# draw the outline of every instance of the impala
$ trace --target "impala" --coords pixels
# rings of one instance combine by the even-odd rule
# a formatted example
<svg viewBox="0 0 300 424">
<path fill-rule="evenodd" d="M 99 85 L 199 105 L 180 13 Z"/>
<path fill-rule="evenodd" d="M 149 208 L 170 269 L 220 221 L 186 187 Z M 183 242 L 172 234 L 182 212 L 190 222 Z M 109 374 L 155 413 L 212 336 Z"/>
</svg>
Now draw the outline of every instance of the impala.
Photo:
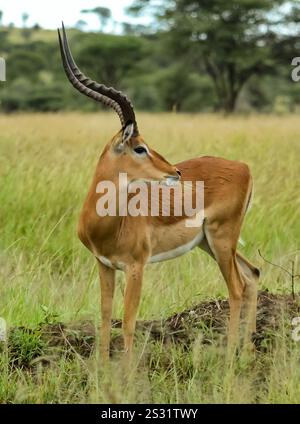
<svg viewBox="0 0 300 424">
<path fill-rule="evenodd" d="M 116 269 L 122 269 L 126 275 L 126 284 L 124 296 L 124 313 L 122 325 L 125 351 L 129 358 L 132 350 L 138 307 L 140 302 L 143 273 L 146 264 L 170 259 L 183 254 L 197 246 L 201 248 L 215 259 L 226 282 L 229 294 L 230 316 L 228 326 L 228 346 L 236 346 L 239 338 L 241 316 L 243 325 L 244 342 L 250 343 L 251 333 L 255 331 L 256 321 L 257 283 L 260 271 L 236 251 L 242 223 L 251 198 L 252 188 L 252 179 L 247 165 L 243 163 L 210 156 L 195 158 L 173 165 L 148 146 L 140 134 L 132 105 L 126 96 L 112 88 L 108 88 L 86 77 L 76 65 L 70 51 L 65 31 L 63 26 L 62 35 L 58 29 L 60 49 L 64 70 L 71 84 L 81 93 L 114 109 L 120 118 L 122 128 L 105 147 L 98 162 L 94 176 L 81 213 L 78 228 L 78 235 L 83 244 L 92 252 L 98 262 L 101 291 L 101 310 L 100 353 L 104 361 L 109 358 L 112 306 L 115 284 Z M 114 216 L 99 216 L 95 208 L 100 197 L 96 187 L 100 181 L 112 181 L 119 191 L 119 173 L 127 173 L 128 183 L 138 181 L 166 183 L 171 180 L 183 186 L 186 181 L 204 181 L 204 214 L 200 227 L 186 227 L 186 215 L 176 216 L 171 211 L 170 216 L 122 216 L 118 213 Z M 179 200 L 173 195 L 173 202 Z"/>
</svg>

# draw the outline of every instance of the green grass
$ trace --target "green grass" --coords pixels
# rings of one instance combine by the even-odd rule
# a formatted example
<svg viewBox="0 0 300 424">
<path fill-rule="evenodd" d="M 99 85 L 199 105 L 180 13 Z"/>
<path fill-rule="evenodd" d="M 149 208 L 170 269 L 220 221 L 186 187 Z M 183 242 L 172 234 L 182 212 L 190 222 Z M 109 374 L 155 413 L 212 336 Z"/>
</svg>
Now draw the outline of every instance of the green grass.
<svg viewBox="0 0 300 424">
<path fill-rule="evenodd" d="M 119 128 L 117 118 L 110 114 L 74 114 L 65 114 L 0 116 L 0 230 L 0 315 L 6 319 L 9 326 L 33 327 L 45 320 L 45 312 L 65 322 L 88 318 L 99 322 L 99 286 L 95 261 L 77 239 L 76 230 L 78 215 L 103 146 Z M 138 369 L 132 376 L 132 381 L 123 382 L 118 359 L 112 361 L 111 372 L 104 373 L 96 356 L 86 360 L 76 356 L 72 361 L 64 358 L 47 368 L 38 367 L 35 373 L 9 367 L 5 348 L 0 361 L 0 402 L 267 402 L 300 402 L 299 344 L 290 341 L 290 328 L 279 331 L 275 350 L 259 356 L 255 362 L 238 362 L 228 369 L 224 367 L 224 351 L 217 346 L 204 347 L 196 344 L 192 351 L 186 352 L 174 347 L 166 350 L 158 343 L 147 343 L 147 339 L 139 335 L 136 345 Z M 284 117 L 258 116 L 225 118 L 218 116 L 203 115 L 139 114 L 139 125 L 147 142 L 173 163 L 192 157 L 209 154 L 244 161 L 250 165 L 255 185 L 253 204 L 245 220 L 242 235 L 246 245 L 239 250 L 263 270 L 259 289 L 266 288 L 275 293 L 291 293 L 291 280 L 279 269 L 266 264 L 258 254 L 258 248 L 270 260 L 289 269 L 293 260 L 299 274 L 300 208 L 299 184 L 300 125 L 298 116 Z M 178 259 L 148 267 L 145 275 L 142 299 L 139 312 L 139 319 L 160 319 L 206 299 L 227 296 L 226 287 L 214 262 L 198 249 Z M 42 348 L 37 334 L 26 337 L 22 335 L 15 340 L 25 358 Z M 113 317 L 122 317 L 123 276 L 119 273 Z M 143 360 L 146 353 L 150 358 L 150 369 Z M 300 282 L 296 280 L 296 288 L 298 292 Z"/>
<path fill-rule="evenodd" d="M 0 32 L 4 30 L 5 32 L 8 31 L 8 41 L 13 44 L 23 44 L 29 41 L 37 41 L 57 43 L 57 30 L 40 29 L 26 28 L 25 30 L 22 28 L 15 28 L 1 27 Z M 71 28 L 67 31 L 73 34 L 80 31 L 76 30 Z M 24 32 L 30 35 L 24 38 Z"/>
</svg>

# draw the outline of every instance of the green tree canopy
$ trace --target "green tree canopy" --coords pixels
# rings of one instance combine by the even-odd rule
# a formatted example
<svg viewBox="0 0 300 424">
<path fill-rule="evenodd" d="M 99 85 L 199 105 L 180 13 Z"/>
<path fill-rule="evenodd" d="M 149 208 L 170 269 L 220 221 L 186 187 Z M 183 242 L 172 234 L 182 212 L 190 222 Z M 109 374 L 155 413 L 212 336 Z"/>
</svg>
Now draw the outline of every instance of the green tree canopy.
<svg viewBox="0 0 300 424">
<path fill-rule="evenodd" d="M 174 53 L 193 63 L 200 71 L 205 70 L 212 80 L 218 100 L 218 108 L 230 113 L 234 110 L 239 93 L 251 76 L 263 73 L 272 72 L 274 65 L 273 51 L 284 36 L 283 27 L 299 21 L 300 5 L 298 1 L 274 0 L 239 0 L 235 1 L 221 0 L 169 0 L 160 2 L 157 13 L 157 18 L 162 23 L 161 29 L 168 32 L 170 40 L 170 45 Z M 152 0 L 136 0 L 130 10 L 136 13 L 153 4 Z M 285 39 L 289 39 L 289 36 L 285 35 Z"/>
<path fill-rule="evenodd" d="M 101 31 L 103 31 L 112 15 L 110 9 L 106 7 L 95 7 L 97 8 L 89 9 L 84 9 L 80 12 L 83 13 L 90 13 L 94 14 L 99 18 L 100 26 Z"/>
</svg>

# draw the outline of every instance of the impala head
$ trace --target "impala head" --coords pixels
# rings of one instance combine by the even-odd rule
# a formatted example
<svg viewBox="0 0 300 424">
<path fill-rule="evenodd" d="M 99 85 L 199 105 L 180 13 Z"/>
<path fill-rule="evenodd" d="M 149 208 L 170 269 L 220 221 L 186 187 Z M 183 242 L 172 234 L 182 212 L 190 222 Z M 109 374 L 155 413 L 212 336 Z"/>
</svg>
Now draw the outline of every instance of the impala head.
<svg viewBox="0 0 300 424">
<path fill-rule="evenodd" d="M 141 136 L 139 132 L 133 107 L 129 99 L 125 95 L 111 87 L 109 88 L 86 77 L 78 68 L 72 56 L 69 46 L 64 26 L 62 26 L 63 38 L 58 30 L 59 41 L 62 60 L 65 72 L 72 85 L 81 93 L 97 101 L 114 109 L 118 115 L 122 126 L 122 128 L 105 147 L 100 159 L 101 167 L 106 169 L 106 174 L 117 175 L 121 172 L 126 172 L 128 176 L 128 181 L 142 180 L 145 181 L 158 181 L 167 183 L 178 181 L 180 177 L 179 171 L 154 150 L 150 149 Z"/>
</svg>

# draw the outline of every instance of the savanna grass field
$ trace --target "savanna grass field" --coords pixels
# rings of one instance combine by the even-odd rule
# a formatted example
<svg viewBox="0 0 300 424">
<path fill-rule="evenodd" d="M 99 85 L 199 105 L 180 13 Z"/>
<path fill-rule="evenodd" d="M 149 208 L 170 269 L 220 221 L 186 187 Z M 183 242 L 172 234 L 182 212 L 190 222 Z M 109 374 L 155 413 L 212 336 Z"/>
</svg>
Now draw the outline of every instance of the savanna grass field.
<svg viewBox="0 0 300 424">
<path fill-rule="evenodd" d="M 1 179 L 0 202 L 0 316 L 6 320 L 9 332 L 16 328 L 38 329 L 41 323 L 58 322 L 70 323 L 91 320 L 100 326 L 100 292 L 96 261 L 78 240 L 76 232 L 77 220 L 100 154 L 105 144 L 119 129 L 118 119 L 111 113 L 61 113 L 57 114 L 20 114 L 0 116 L 0 173 Z M 300 403 L 300 343 L 291 338 L 292 324 L 283 311 L 273 346 L 246 359 L 236 358 L 229 367 L 224 365 L 225 348 L 217 343 L 202 345 L 200 339 L 188 350 L 177 344 L 165 346 L 159 341 L 150 340 L 146 333 L 137 332 L 135 340 L 135 360 L 128 380 L 123 380 L 120 354 L 112 355 L 110 369 L 103 370 L 96 348 L 88 358 L 76 352 L 51 356 L 37 332 L 15 331 L 7 343 L 2 343 L 0 361 L 0 403 L 282 403 Z M 139 128 L 148 144 L 173 163 L 197 156 L 212 155 L 246 162 L 250 167 L 254 180 L 254 196 L 252 206 L 245 219 L 241 236 L 244 242 L 238 249 L 262 271 L 258 289 L 276 294 L 291 295 L 291 277 L 284 270 L 263 260 L 258 251 L 268 260 L 290 271 L 293 262 L 295 274 L 299 274 L 300 208 L 299 190 L 300 120 L 296 115 L 260 115 L 224 117 L 220 115 L 150 114 L 138 113 Z M 227 298 L 226 286 L 214 261 L 199 249 L 195 249 L 181 258 L 147 266 L 138 320 L 162 320 L 206 300 Z M 122 319 L 124 275 L 118 273 L 113 317 Z M 300 293 L 300 279 L 294 278 L 296 303 Z"/>
</svg>

